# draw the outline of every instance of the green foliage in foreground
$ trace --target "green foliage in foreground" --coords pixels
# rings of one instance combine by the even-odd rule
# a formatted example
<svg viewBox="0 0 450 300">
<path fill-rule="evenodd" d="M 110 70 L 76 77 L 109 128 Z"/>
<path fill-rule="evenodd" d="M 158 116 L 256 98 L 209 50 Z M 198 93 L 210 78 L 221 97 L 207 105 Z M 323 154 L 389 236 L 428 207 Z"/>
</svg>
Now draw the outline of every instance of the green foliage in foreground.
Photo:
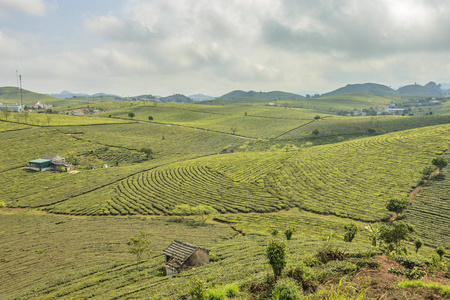
<svg viewBox="0 0 450 300">
<path fill-rule="evenodd" d="M 401 288 L 411 287 L 415 288 L 420 287 L 425 287 L 438 290 L 443 297 L 450 297 L 450 286 L 448 285 L 442 284 L 435 282 L 425 282 L 421 280 L 403 280 L 399 282 L 398 283 L 398 287 Z"/>
</svg>

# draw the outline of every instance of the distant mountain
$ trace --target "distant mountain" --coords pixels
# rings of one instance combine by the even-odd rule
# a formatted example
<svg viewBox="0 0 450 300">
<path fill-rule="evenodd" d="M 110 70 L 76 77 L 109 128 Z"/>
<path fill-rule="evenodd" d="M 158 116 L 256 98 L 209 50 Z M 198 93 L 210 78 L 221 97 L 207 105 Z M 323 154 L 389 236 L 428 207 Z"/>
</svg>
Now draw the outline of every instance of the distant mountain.
<svg viewBox="0 0 450 300">
<path fill-rule="evenodd" d="M 306 97 L 299 95 L 280 91 L 262 92 L 249 91 L 247 92 L 240 90 L 235 90 L 220 97 L 217 99 L 228 99 L 249 98 L 272 99 L 272 100 L 285 99 L 303 99 Z"/>
<path fill-rule="evenodd" d="M 216 98 L 214 97 L 202 94 L 195 94 L 193 95 L 189 95 L 189 99 L 190 98 L 194 101 L 204 101 L 214 99 Z"/>
<path fill-rule="evenodd" d="M 170 102 L 185 103 L 189 103 L 193 102 L 193 99 L 181 94 L 176 94 L 174 95 L 165 97 L 161 97 L 159 100 L 163 102 Z"/>
<path fill-rule="evenodd" d="M 363 93 L 379 95 L 384 96 L 396 96 L 399 94 L 395 90 L 387 86 L 379 84 L 371 83 L 365 83 L 363 84 L 349 84 L 344 87 L 340 88 L 328 93 L 320 95 L 322 96 L 326 96 L 342 94 L 353 93 Z"/>
<path fill-rule="evenodd" d="M 431 96 L 436 97 L 443 96 L 443 92 L 440 88 L 436 89 L 437 85 L 433 82 L 429 82 L 426 86 L 416 85 L 418 84 L 404 86 L 398 89 L 399 94 L 403 96 Z"/>
<path fill-rule="evenodd" d="M 76 97 L 94 97 L 113 96 L 117 96 L 112 94 L 98 93 L 91 95 L 84 93 L 73 93 L 69 91 L 65 90 L 60 93 L 50 94 L 46 94 L 56 98 L 64 99 Z"/>
</svg>

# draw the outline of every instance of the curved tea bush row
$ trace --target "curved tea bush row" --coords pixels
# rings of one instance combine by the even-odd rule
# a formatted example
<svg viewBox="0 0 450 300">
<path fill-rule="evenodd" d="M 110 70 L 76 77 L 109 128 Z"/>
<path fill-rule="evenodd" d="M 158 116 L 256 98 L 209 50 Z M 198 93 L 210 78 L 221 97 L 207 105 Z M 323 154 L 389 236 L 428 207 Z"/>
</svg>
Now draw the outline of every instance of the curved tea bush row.
<svg viewBox="0 0 450 300">
<path fill-rule="evenodd" d="M 406 212 L 406 220 L 411 224 L 415 225 L 416 233 L 425 243 L 437 246 L 442 245 L 450 247 L 450 168 L 447 167 L 440 171 L 441 175 L 434 179 L 428 181 L 427 185 L 417 197 Z M 445 157 L 450 158 L 448 154 Z"/>
<path fill-rule="evenodd" d="M 430 116 L 388 116 L 366 117 L 329 118 L 316 121 L 310 124 L 308 124 L 279 137 L 279 139 L 294 139 L 301 138 L 305 136 L 310 136 L 314 130 L 318 130 L 319 132 L 318 136 L 355 134 L 368 134 L 369 130 L 375 130 L 375 133 L 384 133 L 396 131 L 405 130 L 416 128 L 450 123 L 450 115 L 434 115 Z"/>
<path fill-rule="evenodd" d="M 369 221 L 373 221 L 386 218 L 390 215 L 385 208 L 386 201 L 390 198 L 406 197 L 413 187 L 417 185 L 421 178 L 421 170 L 430 163 L 436 153 L 446 149 L 450 141 L 450 136 L 448 130 L 450 126 L 444 127 L 432 127 L 422 130 L 418 129 L 399 133 L 395 133 L 336 144 L 307 148 L 297 155 L 289 159 L 283 167 L 269 175 L 265 180 L 266 190 L 288 202 L 291 206 L 295 205 L 307 210 Z"/>
<path fill-rule="evenodd" d="M 278 210 L 285 207 L 279 200 L 255 186 L 247 183 L 234 181 L 226 176 L 206 166 L 185 166 L 166 168 L 160 168 L 131 177 L 117 186 L 117 194 L 112 199 L 111 207 L 121 212 L 150 214 L 157 213 L 170 214 L 171 209 L 178 204 L 203 205 L 210 205 L 220 212 L 248 212 L 252 211 L 265 212 Z"/>
<path fill-rule="evenodd" d="M 268 212 L 296 206 L 306 210 L 367 221 L 376 221 L 391 216 L 384 206 L 389 198 L 407 197 L 408 193 L 418 184 L 422 176 L 421 172 L 450 142 L 449 125 L 382 135 L 343 143 L 306 148 L 292 152 L 253 152 L 218 155 L 165 165 L 127 178 L 112 186 L 65 202 L 51 207 L 48 211 L 75 214 L 170 214 L 173 207 L 179 204 L 200 205 L 209 205 L 221 212 Z"/>
</svg>

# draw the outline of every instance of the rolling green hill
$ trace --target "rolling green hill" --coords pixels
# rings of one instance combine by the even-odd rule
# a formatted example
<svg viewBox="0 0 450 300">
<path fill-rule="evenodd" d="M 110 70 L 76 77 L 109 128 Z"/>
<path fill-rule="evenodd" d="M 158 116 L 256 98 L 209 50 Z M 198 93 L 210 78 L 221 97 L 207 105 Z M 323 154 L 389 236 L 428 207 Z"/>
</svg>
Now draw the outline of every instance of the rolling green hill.
<svg viewBox="0 0 450 300">
<path fill-rule="evenodd" d="M 249 98 L 268 99 L 275 100 L 298 99 L 304 99 L 304 97 L 300 95 L 280 91 L 262 92 L 249 91 L 247 92 L 240 90 L 235 90 L 220 97 L 217 99 L 228 99 Z"/>
<path fill-rule="evenodd" d="M 416 85 L 410 85 L 404 86 L 398 89 L 398 92 L 403 96 L 429 96 L 438 97 L 443 95 L 442 92 L 432 88 L 419 85 L 415 84 Z"/>
<path fill-rule="evenodd" d="M 31 105 L 33 102 L 38 101 L 48 104 L 52 104 L 61 100 L 61 99 L 56 98 L 46 95 L 37 93 L 23 89 L 22 90 L 22 97 L 24 105 Z M 21 98 L 19 89 L 15 87 L 0 87 L 0 101 L 6 104 L 11 104 L 20 103 Z"/>
<path fill-rule="evenodd" d="M 395 253 L 386 243 L 374 245 L 368 222 L 376 227 L 389 223 L 393 215 L 386 208 L 387 200 L 394 198 L 407 198 L 423 178 L 423 171 L 435 157 L 448 150 L 450 143 L 450 115 L 416 116 L 344 117 L 325 113 L 341 109 L 368 108 L 398 100 L 396 96 L 380 96 L 364 93 L 349 93 L 309 99 L 276 100 L 256 98 L 220 99 L 198 103 L 147 103 L 139 101 L 78 104 L 77 108 L 101 108 L 104 112 L 94 115 L 68 116 L 69 107 L 54 109 L 62 114 L 22 113 L 0 114 L 0 200 L 0 299 L 188 299 L 191 287 L 202 280 L 209 292 L 216 290 L 215 299 L 270 299 L 274 281 L 267 257 L 267 245 L 273 238 L 286 244 L 287 264 L 281 278 L 292 277 L 307 300 L 334 299 L 332 293 L 346 292 L 342 299 L 352 299 L 356 289 L 363 299 L 441 299 L 450 283 L 446 275 L 450 255 L 444 255 L 442 262 L 433 255 L 437 246 L 444 245 L 448 250 L 450 221 L 448 217 L 449 172 L 446 168 L 413 199 L 401 220 L 415 225 L 416 231 Z M 162 252 L 175 238 L 209 249 L 209 264 L 184 270 L 178 275 L 165 276 L 165 257 Z M 76 172 L 36 172 L 26 169 L 27 161 L 38 158 L 45 154 L 57 154 L 76 164 Z M 434 289 L 398 287 L 411 282 L 387 272 L 387 268 L 405 268 L 397 264 L 398 260 L 415 263 L 430 274 L 413 284 L 433 284 Z M 141 230 L 150 235 L 152 252 L 140 262 L 130 252 L 128 242 Z M 198 209 L 207 205 L 215 211 L 210 215 L 193 215 L 188 211 L 180 214 L 175 208 L 182 204 Z M 356 225 L 357 234 L 352 242 L 343 242 L 349 223 Z M 230 283 L 236 288 L 236 295 L 228 297 L 217 292 Z M 416 255 L 413 241 L 420 237 L 425 244 Z M 237 147 L 238 153 L 218 154 L 231 146 Z M 294 231 L 291 241 L 284 238 L 287 228 Z M 441 112 L 448 111 L 448 102 L 442 104 Z M 148 157 L 145 148 L 149 148 L 154 152 Z M 272 101 L 277 106 L 265 106 Z M 389 259 L 381 253 L 389 253 Z"/>
<path fill-rule="evenodd" d="M 366 83 L 362 84 L 348 84 L 347 86 L 340 88 L 328 93 L 323 94 L 322 96 L 328 96 L 341 94 L 356 93 L 364 93 L 377 95 L 384 96 L 398 96 L 398 92 L 387 86 L 379 84 L 371 83 Z"/>
<path fill-rule="evenodd" d="M 190 103 L 194 101 L 190 98 L 184 95 L 180 94 L 176 94 L 174 95 L 160 98 L 159 100 L 163 102 L 168 102 L 185 103 Z"/>
</svg>

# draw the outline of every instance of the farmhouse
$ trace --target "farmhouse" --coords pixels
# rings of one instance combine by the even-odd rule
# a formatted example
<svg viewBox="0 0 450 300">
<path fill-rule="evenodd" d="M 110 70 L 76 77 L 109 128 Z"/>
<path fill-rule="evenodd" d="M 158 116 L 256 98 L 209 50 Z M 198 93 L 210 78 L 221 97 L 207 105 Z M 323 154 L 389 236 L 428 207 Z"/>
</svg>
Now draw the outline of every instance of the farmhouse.
<svg viewBox="0 0 450 300">
<path fill-rule="evenodd" d="M 165 266 L 167 275 L 171 275 L 179 273 L 181 270 L 203 265 L 208 264 L 209 262 L 209 250 L 204 248 L 199 247 L 195 245 L 180 241 L 175 240 L 162 252 L 165 256 Z"/>
<path fill-rule="evenodd" d="M 68 171 L 72 168 L 71 164 L 65 161 L 65 159 L 57 155 L 45 155 L 41 157 L 41 158 L 29 161 L 28 164 L 29 165 L 29 169 L 37 171 L 53 170 L 54 171 L 64 171 L 62 170 Z"/>
</svg>

